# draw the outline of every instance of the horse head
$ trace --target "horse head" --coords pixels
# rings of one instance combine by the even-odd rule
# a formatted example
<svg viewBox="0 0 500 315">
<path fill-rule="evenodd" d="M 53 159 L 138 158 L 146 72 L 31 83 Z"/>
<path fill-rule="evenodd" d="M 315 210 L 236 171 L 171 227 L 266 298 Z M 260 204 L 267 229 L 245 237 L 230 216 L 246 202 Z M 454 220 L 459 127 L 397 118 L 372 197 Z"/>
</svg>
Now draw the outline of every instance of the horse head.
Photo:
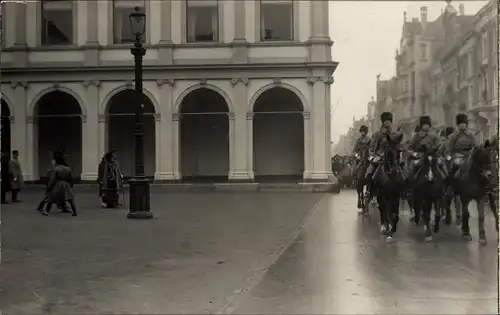
<svg viewBox="0 0 500 315">
<path fill-rule="evenodd" d="M 480 175 L 488 180 L 494 180 L 495 174 L 493 171 L 494 164 L 494 160 L 490 148 L 490 142 L 487 140 L 484 146 L 478 146 L 473 148 L 470 157 L 470 165 L 471 163 L 470 171 L 476 173 L 476 175 Z"/>
</svg>

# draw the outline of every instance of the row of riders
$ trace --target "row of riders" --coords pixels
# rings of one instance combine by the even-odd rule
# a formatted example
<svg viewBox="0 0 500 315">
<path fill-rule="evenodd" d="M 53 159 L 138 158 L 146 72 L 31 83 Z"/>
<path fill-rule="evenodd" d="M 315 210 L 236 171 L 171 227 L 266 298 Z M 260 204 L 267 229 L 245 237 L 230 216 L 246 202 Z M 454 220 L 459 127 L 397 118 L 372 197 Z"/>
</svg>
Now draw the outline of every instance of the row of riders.
<svg viewBox="0 0 500 315">
<path fill-rule="evenodd" d="M 357 141 L 353 151 L 356 186 L 358 194 L 358 207 L 361 213 L 366 214 L 371 203 L 377 203 L 380 212 L 381 230 L 388 242 L 392 241 L 397 228 L 401 200 L 406 200 L 413 211 L 412 222 L 417 226 L 422 216 L 424 223 L 425 241 L 431 241 L 433 233 L 438 233 L 441 218 L 444 214 L 446 224 L 451 224 L 451 205 L 453 200 L 455 208 L 457 225 L 461 225 L 462 236 L 467 240 L 472 240 L 469 224 L 469 202 L 477 201 L 479 228 L 479 240 L 482 245 L 486 243 L 484 206 L 487 199 L 496 220 L 496 228 L 498 232 L 498 213 L 495 194 L 498 188 L 498 137 L 479 145 L 474 134 L 468 129 L 468 117 L 464 114 L 457 114 L 456 119 L 457 129 L 448 127 L 441 131 L 440 136 L 431 131 L 431 120 L 429 116 L 422 116 L 411 140 L 403 142 L 403 135 L 400 130 L 393 128 L 393 115 L 389 112 L 383 112 L 381 116 L 382 127 L 369 138 L 367 126 L 361 126 L 360 131 L 361 135 Z M 431 213 L 434 208 L 434 223 L 431 229 Z"/>
</svg>

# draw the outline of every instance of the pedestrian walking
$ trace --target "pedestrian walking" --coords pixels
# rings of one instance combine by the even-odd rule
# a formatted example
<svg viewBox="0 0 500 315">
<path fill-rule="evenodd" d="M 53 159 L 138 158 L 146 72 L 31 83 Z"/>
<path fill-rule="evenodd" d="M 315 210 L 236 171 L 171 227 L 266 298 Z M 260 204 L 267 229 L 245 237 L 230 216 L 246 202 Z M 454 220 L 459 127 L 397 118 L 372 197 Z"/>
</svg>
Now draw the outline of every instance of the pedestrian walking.
<svg viewBox="0 0 500 315">
<path fill-rule="evenodd" d="M 67 164 L 62 153 L 59 152 L 54 155 L 54 159 L 55 165 L 51 175 L 47 189 L 47 202 L 45 208 L 41 213 L 47 217 L 50 212 L 52 204 L 63 205 L 67 203 L 70 205 L 73 216 L 77 216 L 76 207 L 74 201 L 74 195 L 72 190 L 73 184 L 73 176 L 71 168 Z"/>
<path fill-rule="evenodd" d="M 22 190 L 23 186 L 23 175 L 21 165 L 19 161 L 19 150 L 12 150 L 12 158 L 9 164 L 9 169 L 8 167 L 10 182 L 10 189 L 12 196 L 12 202 L 21 202 L 18 198 L 18 193 Z"/>
</svg>

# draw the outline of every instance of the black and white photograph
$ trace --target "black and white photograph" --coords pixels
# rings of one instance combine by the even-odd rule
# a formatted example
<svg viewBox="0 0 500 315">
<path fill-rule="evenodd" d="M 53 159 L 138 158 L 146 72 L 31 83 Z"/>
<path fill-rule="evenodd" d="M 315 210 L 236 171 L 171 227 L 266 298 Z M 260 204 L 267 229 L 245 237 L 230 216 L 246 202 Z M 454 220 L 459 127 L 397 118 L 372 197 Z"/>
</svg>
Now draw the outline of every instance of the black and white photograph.
<svg viewBox="0 0 500 315">
<path fill-rule="evenodd" d="M 497 0 L 360 1 L 314 0 L 36 0 L 0 2 L 1 178 L 0 314 L 16 315 L 151 314 L 499 314 L 499 4 Z"/>
</svg>

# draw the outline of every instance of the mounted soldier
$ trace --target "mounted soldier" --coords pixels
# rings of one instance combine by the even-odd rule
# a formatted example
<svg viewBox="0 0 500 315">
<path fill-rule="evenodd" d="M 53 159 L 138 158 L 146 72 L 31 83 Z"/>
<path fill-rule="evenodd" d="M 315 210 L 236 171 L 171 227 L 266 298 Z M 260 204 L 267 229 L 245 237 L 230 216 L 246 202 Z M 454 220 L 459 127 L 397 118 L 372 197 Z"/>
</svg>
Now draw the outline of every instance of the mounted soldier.
<svg viewBox="0 0 500 315">
<path fill-rule="evenodd" d="M 360 136 L 356 141 L 352 154 L 354 156 L 355 166 L 355 170 L 357 170 L 359 166 L 359 165 L 363 163 L 363 159 L 368 157 L 368 153 L 370 148 L 370 137 L 366 134 L 368 134 L 368 127 L 364 125 L 362 125 L 359 130 L 359 131 L 361 135 Z"/>
<path fill-rule="evenodd" d="M 421 116 L 419 123 L 419 131 L 413 137 L 410 143 L 408 150 L 412 152 L 412 156 L 416 159 L 410 165 L 409 175 L 409 179 L 413 181 L 418 170 L 421 163 L 421 157 L 425 150 L 437 152 L 440 144 L 440 140 L 434 133 L 430 132 L 431 124 L 431 118 L 428 116 Z M 442 176 L 445 178 L 446 176 L 443 172 Z"/>
<path fill-rule="evenodd" d="M 457 177 L 457 172 L 462 165 L 470 154 L 472 149 L 476 146 L 477 142 L 475 137 L 473 133 L 468 129 L 468 117 L 464 114 L 461 113 L 456 116 L 456 122 L 458 130 L 451 134 L 449 140 L 447 148 L 445 151 L 446 159 L 451 161 L 451 173 L 452 177 Z"/>
<path fill-rule="evenodd" d="M 354 176 L 356 180 L 356 188 L 358 196 L 358 200 L 357 207 L 364 212 L 366 211 L 366 206 L 364 202 L 363 190 L 365 183 L 364 176 L 366 172 L 368 161 L 368 155 L 370 147 L 370 137 L 367 135 L 368 131 L 368 126 L 362 125 L 359 130 L 361 134 L 357 140 L 355 146 L 353 150 L 353 155 L 355 159 Z"/>
<path fill-rule="evenodd" d="M 385 150 L 388 144 L 388 138 L 395 139 L 402 136 L 402 134 L 398 132 L 392 130 L 393 115 L 389 112 L 383 112 L 381 115 L 381 119 L 382 125 L 381 129 L 373 134 L 370 142 L 369 155 L 369 160 L 370 164 L 367 170 L 366 174 L 365 179 L 367 183 L 367 191 L 370 192 L 372 187 L 371 188 L 372 179 L 377 171 L 383 156 Z"/>
</svg>

